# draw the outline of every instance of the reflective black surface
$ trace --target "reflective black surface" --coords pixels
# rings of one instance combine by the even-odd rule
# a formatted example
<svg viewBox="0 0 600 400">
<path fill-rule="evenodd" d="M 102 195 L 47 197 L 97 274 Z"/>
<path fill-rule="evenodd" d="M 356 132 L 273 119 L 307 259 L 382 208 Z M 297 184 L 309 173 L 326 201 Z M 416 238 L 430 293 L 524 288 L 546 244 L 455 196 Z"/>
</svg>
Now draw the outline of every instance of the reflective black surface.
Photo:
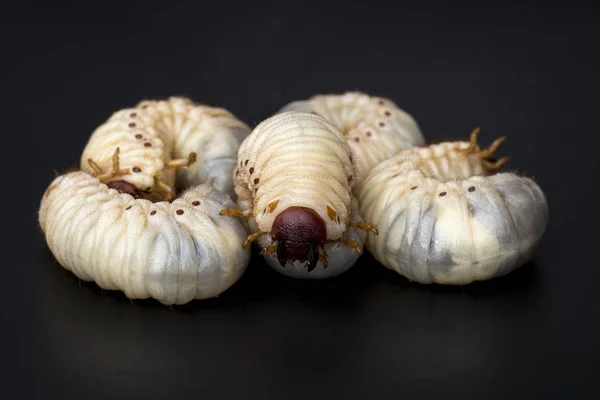
<svg viewBox="0 0 600 400">
<path fill-rule="evenodd" d="M 167 398 L 179 395 L 189 398 L 478 398 L 593 398 L 600 364 L 599 262 L 598 180 L 600 85 L 597 44 L 600 38 L 599 6 L 588 3 L 493 4 L 420 2 L 389 5 L 376 1 L 363 4 L 258 2 L 208 4 L 190 2 L 100 2 L 84 5 L 74 2 L 15 2 L 3 5 L 0 14 L 0 98 L 3 148 L 3 270 L 0 308 L 3 392 L 10 398 Z M 534 177 L 548 196 L 551 220 L 535 261 L 503 278 L 461 287 L 417 285 L 382 267 L 366 254 L 350 272 L 329 281 L 298 281 L 279 275 L 256 257 L 240 282 L 218 298 L 169 309 L 149 300 L 131 302 L 118 293 L 103 292 L 94 285 L 81 283 L 56 264 L 37 225 L 37 206 L 54 173 L 76 167 L 88 137 L 113 112 L 145 98 L 177 94 L 227 108 L 253 126 L 289 102 L 316 94 L 359 90 L 391 98 L 415 117 L 429 142 L 466 137 L 476 125 L 482 128 L 481 143 L 508 135 L 498 154 L 513 156 L 508 168 Z"/>
</svg>

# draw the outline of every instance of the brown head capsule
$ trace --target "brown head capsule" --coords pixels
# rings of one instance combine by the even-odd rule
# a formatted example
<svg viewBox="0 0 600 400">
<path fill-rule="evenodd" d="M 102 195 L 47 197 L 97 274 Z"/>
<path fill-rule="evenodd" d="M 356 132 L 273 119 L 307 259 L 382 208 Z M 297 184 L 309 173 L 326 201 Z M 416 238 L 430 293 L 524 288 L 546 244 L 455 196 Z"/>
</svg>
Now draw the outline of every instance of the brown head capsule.
<svg viewBox="0 0 600 400">
<path fill-rule="evenodd" d="M 280 213 L 274 220 L 271 233 L 274 240 L 278 242 L 277 249 L 277 256 L 279 262 L 284 268 L 287 262 L 291 262 L 298 261 L 303 262 L 308 261 L 308 271 L 312 271 L 316 266 L 319 260 L 319 250 L 325 241 L 327 235 L 325 223 L 318 213 L 311 208 L 292 206 Z"/>
<path fill-rule="evenodd" d="M 122 180 L 118 180 L 114 181 L 111 181 L 106 184 L 110 188 L 115 189 L 122 193 L 128 194 L 137 199 L 143 198 L 143 194 L 140 190 L 130 183 Z"/>
</svg>

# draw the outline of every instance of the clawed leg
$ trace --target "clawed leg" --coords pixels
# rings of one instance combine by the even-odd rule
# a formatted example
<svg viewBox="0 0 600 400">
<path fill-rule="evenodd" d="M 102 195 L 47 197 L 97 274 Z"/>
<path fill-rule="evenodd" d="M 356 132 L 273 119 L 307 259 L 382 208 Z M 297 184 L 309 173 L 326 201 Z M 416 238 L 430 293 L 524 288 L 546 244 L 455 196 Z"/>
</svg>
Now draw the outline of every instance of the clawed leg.
<svg viewBox="0 0 600 400">
<path fill-rule="evenodd" d="M 112 164 L 112 168 L 111 172 L 106 173 L 102 173 L 102 169 L 100 168 L 98 164 L 91 159 L 88 159 L 88 163 L 93 170 L 96 177 L 103 183 L 115 177 L 127 174 L 129 170 L 121 170 L 120 168 L 119 153 L 121 148 L 117 147 L 113 155 Z"/>
<path fill-rule="evenodd" d="M 378 235 L 378 230 L 370 224 L 362 222 L 357 222 L 359 223 L 353 224 L 353 225 L 358 228 L 367 231 L 369 231 L 375 234 L 376 235 Z"/>
<path fill-rule="evenodd" d="M 159 189 L 159 190 L 163 192 L 165 196 L 164 197 L 165 201 L 169 201 L 173 198 L 174 194 L 173 191 L 170 186 L 169 186 L 163 182 L 156 178 L 155 179 L 155 184 Z"/>
<path fill-rule="evenodd" d="M 330 262 L 325 249 L 324 247 L 321 247 L 321 251 L 319 253 L 319 262 L 320 260 L 323 264 L 323 268 L 326 269 L 329 265 Z"/>
<path fill-rule="evenodd" d="M 244 248 L 247 248 L 250 244 L 256 240 L 265 233 L 261 232 L 257 232 L 249 235 L 248 235 L 243 245 Z"/>
<path fill-rule="evenodd" d="M 270 245 L 261 251 L 260 254 L 262 256 L 267 256 L 271 254 L 276 251 L 278 243 L 277 241 L 273 241 Z"/>
<path fill-rule="evenodd" d="M 493 155 L 498 148 L 507 138 L 506 135 L 495 140 L 487 149 L 480 151 L 475 154 L 482 159 L 486 159 Z"/>
<path fill-rule="evenodd" d="M 195 152 L 191 152 L 188 158 L 169 160 L 165 162 L 165 168 L 168 169 L 173 169 L 183 167 L 188 167 L 191 165 L 196 161 L 196 157 L 197 157 Z"/>
<path fill-rule="evenodd" d="M 224 216 L 226 215 L 238 217 L 249 217 L 253 214 L 251 210 L 242 211 L 238 209 L 231 208 L 227 208 L 222 210 L 219 212 L 219 215 Z"/>
<path fill-rule="evenodd" d="M 362 253 L 362 251 L 360 246 L 357 242 L 353 240 L 348 238 L 342 237 L 341 240 L 346 244 L 354 248 L 360 256 Z"/>
<path fill-rule="evenodd" d="M 502 158 L 495 162 L 493 162 L 486 160 L 482 160 L 482 163 L 485 168 L 490 172 L 496 172 L 510 161 L 510 158 L 511 157 L 507 156 Z"/>
<path fill-rule="evenodd" d="M 477 137 L 480 133 L 480 129 L 481 128 L 477 127 L 471 132 L 470 137 L 470 146 L 463 150 L 466 154 L 470 154 L 475 152 L 476 151 L 478 147 L 477 142 Z"/>
</svg>

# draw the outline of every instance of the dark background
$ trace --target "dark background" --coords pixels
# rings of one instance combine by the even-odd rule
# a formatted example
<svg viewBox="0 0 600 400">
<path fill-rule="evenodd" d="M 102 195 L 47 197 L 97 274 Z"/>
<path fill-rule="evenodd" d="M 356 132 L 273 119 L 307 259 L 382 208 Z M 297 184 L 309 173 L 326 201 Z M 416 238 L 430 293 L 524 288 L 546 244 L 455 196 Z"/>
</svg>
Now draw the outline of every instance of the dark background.
<svg viewBox="0 0 600 400">
<path fill-rule="evenodd" d="M 598 283 L 600 279 L 597 176 L 600 139 L 599 67 L 600 7 L 590 2 L 509 3 L 442 2 L 288 3 L 283 1 L 270 3 L 200 2 L 11 2 L 0 7 L 0 113 L 2 117 L 3 221 L 2 287 L 0 291 L 2 390 L 9 398 L 144 398 L 269 398 L 511 398 L 596 397 L 600 351 Z M 243 279 L 219 298 L 169 309 L 151 301 L 129 301 L 120 294 L 103 292 L 92 284 L 83 284 L 56 264 L 37 225 L 38 202 L 54 174 L 76 166 L 89 135 L 115 111 L 144 99 L 176 95 L 227 108 L 253 127 L 288 102 L 321 93 L 357 90 L 390 98 L 416 118 L 428 141 L 466 137 L 475 126 L 482 127 L 482 144 L 504 134 L 510 137 L 497 154 L 513 156 L 508 168 L 535 178 L 547 195 L 551 220 L 535 261 L 505 277 L 462 287 L 416 285 L 377 264 L 368 254 L 349 272 L 330 281 L 304 282 L 280 276 L 255 257 Z"/>
</svg>

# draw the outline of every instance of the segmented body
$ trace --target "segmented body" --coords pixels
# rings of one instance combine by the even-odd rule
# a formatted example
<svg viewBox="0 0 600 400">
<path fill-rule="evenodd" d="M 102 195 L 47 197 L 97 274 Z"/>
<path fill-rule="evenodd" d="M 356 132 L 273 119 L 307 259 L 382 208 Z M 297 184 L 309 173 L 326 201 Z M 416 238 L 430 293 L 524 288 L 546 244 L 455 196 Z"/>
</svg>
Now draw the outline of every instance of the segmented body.
<svg viewBox="0 0 600 400">
<path fill-rule="evenodd" d="M 214 297 L 226 290 L 241 277 L 250 259 L 250 251 L 242 246 L 248 232 L 246 221 L 218 214 L 225 207 L 234 207 L 232 179 L 232 171 L 237 159 L 238 144 L 251 130 L 225 110 L 193 105 L 191 101 L 181 98 L 171 98 L 166 101 L 146 101 L 134 108 L 119 111 L 93 133 L 81 159 L 82 170 L 61 175 L 50 184 L 41 201 L 39 213 L 39 222 L 51 251 L 61 265 L 83 280 L 96 282 L 103 289 L 123 291 L 131 299 L 154 298 L 165 304 L 182 304 L 194 299 Z M 198 158 L 190 165 L 169 165 L 172 160 L 194 152 Z M 173 202 L 163 201 L 165 191 L 173 195 Z M 110 172 L 116 163 L 121 168 L 114 177 Z M 183 188 L 184 192 L 177 198 L 176 188 Z"/>
<path fill-rule="evenodd" d="M 479 155 L 483 153 L 470 142 L 447 142 L 420 148 L 414 148 L 403 151 L 374 167 L 364 182 L 364 189 L 359 198 L 362 215 L 378 227 L 380 235 L 369 237 L 366 247 L 379 262 L 413 281 L 423 283 L 464 284 L 505 275 L 531 259 L 544 233 L 548 219 L 548 205 L 542 190 L 532 179 L 512 173 L 492 173 L 489 162 Z"/>
<path fill-rule="evenodd" d="M 237 167 L 235 171 L 235 187 L 240 208 L 249 216 L 250 232 L 264 233 L 256 240 L 263 250 L 273 243 L 272 231 L 275 219 L 283 212 L 292 207 L 303 207 L 316 212 L 325 225 L 327 242 L 324 247 L 329 259 L 328 266 L 321 260 L 314 271 L 308 271 L 304 263 L 289 263 L 284 267 L 277 260 L 274 253 L 265 255 L 268 263 L 282 273 L 296 277 L 323 278 L 340 274 L 350 268 L 359 256 L 357 250 L 340 240 L 346 238 L 355 241 L 362 251 L 366 233 L 356 229 L 353 224 L 362 221 L 352 189 L 356 179 L 351 150 L 344 137 L 336 127 L 321 117 L 309 113 L 295 112 L 286 112 L 275 115 L 260 123 L 240 146 Z"/>
<path fill-rule="evenodd" d="M 113 157 L 115 149 L 119 147 L 120 168 L 126 173 L 111 178 L 105 182 L 120 180 L 128 182 L 144 192 L 144 197 L 153 200 L 161 200 L 165 198 L 165 190 L 156 185 L 157 181 L 166 185 L 173 191 L 202 183 L 209 183 L 222 192 L 234 196 L 231 172 L 235 166 L 237 159 L 237 151 L 241 142 L 251 131 L 249 127 L 225 109 L 195 104 L 187 98 L 172 97 L 166 100 L 150 101 L 142 101 L 134 108 L 124 109 L 115 113 L 103 124 L 93 132 L 82 154 L 80 165 L 82 170 L 92 174 L 95 172 L 88 160 L 94 161 L 103 171 L 110 171 L 113 166 Z M 187 158 L 192 151 L 198 155 L 199 159 L 187 168 L 175 170 L 167 167 L 168 160 Z"/>
<path fill-rule="evenodd" d="M 412 116 L 400 108 L 392 101 L 385 98 L 372 96 L 359 92 L 348 92 L 343 94 L 321 95 L 314 96 L 307 100 L 297 101 L 291 103 L 282 108 L 281 112 L 290 111 L 296 111 L 311 112 L 322 116 L 335 126 L 343 133 L 356 157 L 357 180 L 354 192 L 360 190 L 362 180 L 375 165 L 402 150 L 415 146 L 420 146 L 426 143 L 418 125 Z"/>
</svg>

